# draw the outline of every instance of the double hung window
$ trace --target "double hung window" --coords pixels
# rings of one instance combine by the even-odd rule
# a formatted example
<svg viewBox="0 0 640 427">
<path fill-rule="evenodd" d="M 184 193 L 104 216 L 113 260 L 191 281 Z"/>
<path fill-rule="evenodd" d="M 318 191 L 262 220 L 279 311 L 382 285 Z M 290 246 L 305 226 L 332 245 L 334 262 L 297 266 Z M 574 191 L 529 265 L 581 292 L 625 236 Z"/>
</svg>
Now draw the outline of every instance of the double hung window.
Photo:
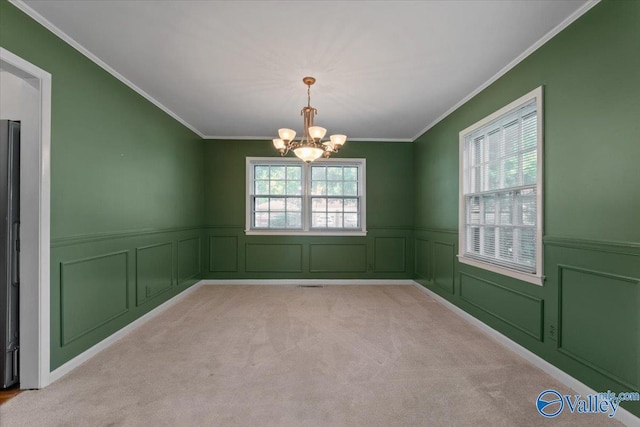
<svg viewBox="0 0 640 427">
<path fill-rule="evenodd" d="M 336 159 L 318 160 L 310 164 L 303 163 L 297 159 L 247 158 L 247 223 L 246 230 L 248 234 L 349 234 L 362 235 L 366 233 L 365 198 L 365 159 Z"/>
<path fill-rule="evenodd" d="M 459 258 L 461 262 L 494 271 L 537 284 L 542 284 L 542 89 L 538 88 L 460 133 L 460 227 Z"/>
</svg>

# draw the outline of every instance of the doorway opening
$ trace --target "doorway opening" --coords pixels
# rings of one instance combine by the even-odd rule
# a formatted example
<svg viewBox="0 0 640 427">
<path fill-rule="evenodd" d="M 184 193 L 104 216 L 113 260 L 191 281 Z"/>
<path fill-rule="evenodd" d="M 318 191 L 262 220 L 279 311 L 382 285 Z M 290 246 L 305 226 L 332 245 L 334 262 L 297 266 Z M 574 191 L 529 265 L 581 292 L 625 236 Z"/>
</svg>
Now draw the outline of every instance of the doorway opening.
<svg viewBox="0 0 640 427">
<path fill-rule="evenodd" d="M 19 270 L 20 284 L 19 323 L 20 347 L 18 364 L 21 390 L 46 387 L 50 381 L 50 309 L 50 268 L 50 129 L 51 107 L 51 75 L 45 71 L 1 47 L 0 49 L 0 119 L 19 120 L 21 125 L 20 188 L 19 194 L 21 207 L 20 248 L 20 265 Z"/>
</svg>

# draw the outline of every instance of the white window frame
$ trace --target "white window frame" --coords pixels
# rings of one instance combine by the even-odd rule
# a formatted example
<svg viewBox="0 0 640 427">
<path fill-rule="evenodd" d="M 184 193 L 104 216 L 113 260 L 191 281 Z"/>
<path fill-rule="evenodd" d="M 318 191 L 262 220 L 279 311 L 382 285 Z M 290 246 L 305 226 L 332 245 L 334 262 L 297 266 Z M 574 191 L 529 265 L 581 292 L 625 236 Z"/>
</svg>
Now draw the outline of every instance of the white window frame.
<svg viewBox="0 0 640 427">
<path fill-rule="evenodd" d="M 314 236 L 367 236 L 366 221 L 366 158 L 320 159 L 308 164 L 296 158 L 252 157 L 246 157 L 246 183 L 245 206 L 246 215 L 245 228 L 246 235 L 291 235 Z M 255 164 L 284 165 L 294 164 L 302 166 L 302 184 L 303 188 L 302 195 L 302 229 L 258 229 L 252 228 L 252 204 L 251 200 L 253 196 L 254 168 Z M 343 166 L 358 166 L 358 190 L 360 202 L 360 229 L 344 229 L 340 228 L 312 229 L 310 225 L 311 221 L 311 166 L 324 165 L 331 165 L 333 164 Z"/>
<path fill-rule="evenodd" d="M 497 111 L 470 126 L 459 133 L 459 237 L 458 260 L 462 263 L 487 270 L 527 282 L 542 286 L 544 281 L 543 268 L 543 246 L 542 242 L 543 232 L 543 214 L 544 210 L 543 203 L 544 198 L 543 191 L 543 157 L 543 128 L 543 88 L 540 86 Z M 530 273 L 470 257 L 465 255 L 466 243 L 466 200 L 464 194 L 464 153 L 466 136 L 496 120 L 529 103 L 534 100 L 536 104 L 537 126 L 537 169 L 536 192 L 536 264 L 535 273 Z"/>
</svg>

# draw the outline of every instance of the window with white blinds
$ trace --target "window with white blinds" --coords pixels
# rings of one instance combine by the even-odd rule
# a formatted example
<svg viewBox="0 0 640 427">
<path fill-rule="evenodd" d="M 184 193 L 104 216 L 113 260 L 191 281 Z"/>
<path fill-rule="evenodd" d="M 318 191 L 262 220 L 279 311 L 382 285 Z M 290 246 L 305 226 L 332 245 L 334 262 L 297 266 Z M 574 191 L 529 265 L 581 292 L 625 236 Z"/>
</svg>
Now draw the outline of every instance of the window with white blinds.
<svg viewBox="0 0 640 427">
<path fill-rule="evenodd" d="M 460 133 L 460 166 L 461 170 L 460 193 L 460 261 L 535 283 L 541 284 L 542 274 L 541 244 L 542 230 L 542 178 L 542 143 L 541 126 L 542 90 L 539 88 Z"/>
<path fill-rule="evenodd" d="M 335 159 L 317 160 L 310 165 L 293 158 L 247 158 L 247 222 L 246 233 L 251 234 L 341 234 L 366 235 L 365 209 L 365 159 Z"/>
</svg>

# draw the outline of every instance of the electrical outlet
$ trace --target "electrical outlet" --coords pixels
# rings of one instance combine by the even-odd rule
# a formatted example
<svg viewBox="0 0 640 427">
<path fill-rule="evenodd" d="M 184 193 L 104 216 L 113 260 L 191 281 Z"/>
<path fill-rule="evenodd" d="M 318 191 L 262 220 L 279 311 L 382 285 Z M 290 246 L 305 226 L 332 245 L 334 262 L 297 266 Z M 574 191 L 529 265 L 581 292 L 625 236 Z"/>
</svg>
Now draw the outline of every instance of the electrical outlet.
<svg viewBox="0 0 640 427">
<path fill-rule="evenodd" d="M 549 325 L 549 332 L 548 334 L 550 339 L 554 341 L 557 340 L 557 330 L 555 326 L 553 325 Z"/>
</svg>

